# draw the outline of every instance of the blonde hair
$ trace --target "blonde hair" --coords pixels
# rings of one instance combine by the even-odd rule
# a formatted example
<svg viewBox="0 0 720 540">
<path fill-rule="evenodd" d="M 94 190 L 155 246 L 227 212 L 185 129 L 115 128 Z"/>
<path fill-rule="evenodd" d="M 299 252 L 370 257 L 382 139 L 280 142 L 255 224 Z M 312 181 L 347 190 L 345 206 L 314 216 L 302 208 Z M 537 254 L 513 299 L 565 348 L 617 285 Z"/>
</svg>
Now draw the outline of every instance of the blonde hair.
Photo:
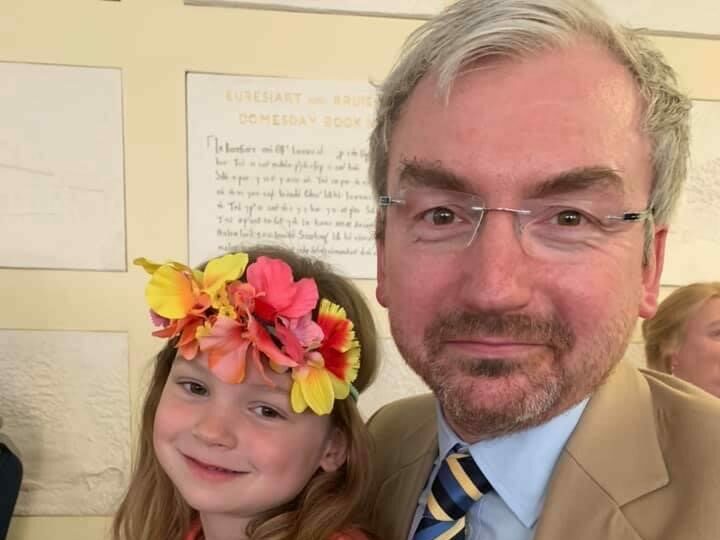
<svg viewBox="0 0 720 540">
<path fill-rule="evenodd" d="M 677 87 L 676 75 L 660 53 L 650 42 L 635 31 L 612 24 L 598 7 L 590 0 L 460 0 L 450 6 L 438 16 L 414 31 L 406 42 L 401 56 L 390 74 L 380 87 L 375 126 L 370 139 L 370 176 L 375 195 L 387 195 L 388 155 L 394 126 L 401 116 L 403 108 L 419 81 L 431 71 L 438 75 L 438 91 L 448 96 L 454 79 L 465 69 L 485 60 L 501 57 L 522 58 L 546 50 L 570 45 L 578 36 L 587 36 L 608 49 L 633 76 L 645 105 L 644 128 L 652 144 L 653 179 L 649 206 L 656 224 L 668 224 L 685 180 L 689 147 L 689 121 L 690 101 Z M 378 240 L 384 236 L 384 216 L 379 212 L 376 233 Z M 646 228 L 646 254 L 650 248 L 652 226 Z"/>
<path fill-rule="evenodd" d="M 346 463 L 335 473 L 318 471 L 295 500 L 281 508 L 273 509 L 249 524 L 247 533 L 250 540 L 326 540 L 333 533 L 353 525 L 362 525 L 365 519 L 365 509 L 371 481 L 369 459 L 370 439 L 354 399 L 349 398 L 335 402 L 331 416 L 332 422 L 346 437 L 348 448 Z M 144 402 L 137 455 L 127 493 L 114 518 L 112 532 L 113 540 L 182 540 L 197 514 L 184 500 L 158 462 L 153 449 L 153 422 L 160 398 L 177 352 L 171 340 L 157 355 L 153 374 Z M 306 277 L 315 278 L 321 298 L 326 298 L 343 307 L 354 324 L 355 333 L 361 347 L 361 366 L 354 385 L 360 393 L 372 382 L 377 370 L 377 343 L 374 322 L 363 296 L 351 282 L 335 273 L 324 263 L 297 255 L 291 251 L 276 247 L 258 247 L 246 250 L 252 262 L 262 255 L 284 260 L 292 268 L 295 279 Z"/>
<path fill-rule="evenodd" d="M 695 283 L 676 289 L 661 303 L 654 317 L 642 322 L 642 332 L 645 343 L 646 362 L 649 368 L 668 373 L 672 372 L 671 363 L 672 355 L 684 342 L 687 322 L 708 299 L 720 297 L 720 282 L 708 282 L 706 283 Z"/>
</svg>

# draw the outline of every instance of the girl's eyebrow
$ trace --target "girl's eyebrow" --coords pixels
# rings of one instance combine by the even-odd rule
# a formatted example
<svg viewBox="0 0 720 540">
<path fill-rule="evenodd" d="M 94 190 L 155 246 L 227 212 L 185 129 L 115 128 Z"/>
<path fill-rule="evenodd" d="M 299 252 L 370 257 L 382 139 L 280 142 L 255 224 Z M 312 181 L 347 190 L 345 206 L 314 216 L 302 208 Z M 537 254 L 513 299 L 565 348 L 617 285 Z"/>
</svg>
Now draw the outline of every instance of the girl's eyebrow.
<svg viewBox="0 0 720 540">
<path fill-rule="evenodd" d="M 181 367 L 178 369 L 189 369 L 190 371 L 201 372 L 207 372 L 209 371 L 198 363 L 199 362 L 184 360 L 186 359 L 177 356 L 173 363 Z"/>
<path fill-rule="evenodd" d="M 708 328 L 711 329 L 720 328 L 720 319 L 715 319 L 717 320 L 710 321 L 707 325 Z"/>
<path fill-rule="evenodd" d="M 290 388 L 276 383 L 274 386 L 272 386 L 266 383 L 249 383 L 245 382 L 239 384 L 244 384 L 257 390 L 271 391 L 280 394 L 284 396 L 288 396 L 290 392 Z"/>
</svg>

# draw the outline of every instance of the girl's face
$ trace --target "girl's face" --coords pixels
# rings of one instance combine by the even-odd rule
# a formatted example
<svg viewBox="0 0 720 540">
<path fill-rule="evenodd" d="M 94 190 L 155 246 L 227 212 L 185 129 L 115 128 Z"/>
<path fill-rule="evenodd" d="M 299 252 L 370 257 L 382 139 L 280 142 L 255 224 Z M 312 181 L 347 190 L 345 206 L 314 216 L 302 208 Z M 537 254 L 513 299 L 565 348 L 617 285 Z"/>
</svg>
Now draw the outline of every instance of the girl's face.
<svg viewBox="0 0 720 540">
<path fill-rule="evenodd" d="M 207 369 L 207 356 L 201 355 L 191 362 L 178 357 L 174 362 L 159 403 L 154 422 L 154 448 L 159 462 L 189 505 L 200 513 L 207 537 L 210 527 L 209 519 L 232 524 L 236 536 L 249 520 L 264 511 L 275 508 L 294 499 L 318 470 L 334 471 L 345 462 L 345 437 L 332 424 L 330 416 L 318 416 L 308 410 L 300 415 L 292 411 L 289 400 L 291 381 L 289 373 L 277 374 L 268 368 L 264 371 L 276 386 L 269 386 L 255 367 L 249 363 L 245 381 L 239 385 L 221 382 Z"/>
<path fill-rule="evenodd" d="M 685 331 L 685 339 L 672 359 L 673 374 L 696 385 L 710 393 L 720 397 L 720 298 L 710 298 L 687 321 Z"/>
</svg>

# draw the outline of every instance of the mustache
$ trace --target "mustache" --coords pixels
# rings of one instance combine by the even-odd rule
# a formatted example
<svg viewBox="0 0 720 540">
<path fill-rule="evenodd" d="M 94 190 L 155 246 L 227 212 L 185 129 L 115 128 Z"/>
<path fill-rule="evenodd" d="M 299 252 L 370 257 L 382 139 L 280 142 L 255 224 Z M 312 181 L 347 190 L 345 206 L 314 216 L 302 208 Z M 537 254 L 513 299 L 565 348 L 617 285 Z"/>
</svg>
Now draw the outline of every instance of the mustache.
<svg viewBox="0 0 720 540">
<path fill-rule="evenodd" d="M 518 341 L 544 344 L 561 353 L 568 351 L 572 348 L 575 342 L 575 335 L 569 326 L 556 317 L 538 317 L 520 313 L 502 313 L 490 311 L 478 311 L 472 312 L 457 310 L 437 317 L 428 328 L 425 333 L 425 341 L 431 352 L 438 353 L 443 341 L 475 336 L 512 338 Z"/>
</svg>

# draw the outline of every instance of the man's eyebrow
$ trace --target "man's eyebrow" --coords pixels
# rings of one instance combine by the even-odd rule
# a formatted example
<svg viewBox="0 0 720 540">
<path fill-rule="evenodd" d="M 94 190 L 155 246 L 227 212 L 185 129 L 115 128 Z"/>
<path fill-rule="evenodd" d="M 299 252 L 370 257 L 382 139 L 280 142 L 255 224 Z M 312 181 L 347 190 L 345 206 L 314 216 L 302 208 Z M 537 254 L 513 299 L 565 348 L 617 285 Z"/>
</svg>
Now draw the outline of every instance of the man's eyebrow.
<svg viewBox="0 0 720 540">
<path fill-rule="evenodd" d="M 458 191 L 469 191 L 470 183 L 466 180 L 446 169 L 436 162 L 428 162 L 417 159 L 403 160 L 399 176 L 399 183 L 401 187 L 428 187 Z"/>
<path fill-rule="evenodd" d="M 591 167 L 582 167 L 565 171 L 546 180 L 534 186 L 529 190 L 528 197 L 532 199 L 539 199 L 557 195 L 561 195 L 597 189 L 608 189 L 624 195 L 624 183 L 620 174 L 614 169 L 598 166 Z"/>
<path fill-rule="evenodd" d="M 539 199 L 552 196 L 587 191 L 594 189 L 611 190 L 624 195 L 624 184 L 622 176 L 614 169 L 601 166 L 590 166 L 572 169 L 553 176 L 530 188 L 526 197 L 533 199 Z M 442 167 L 438 162 L 428 162 L 417 159 L 403 160 L 399 176 L 399 183 L 401 187 L 430 187 L 465 192 L 472 192 L 472 182 Z"/>
</svg>

